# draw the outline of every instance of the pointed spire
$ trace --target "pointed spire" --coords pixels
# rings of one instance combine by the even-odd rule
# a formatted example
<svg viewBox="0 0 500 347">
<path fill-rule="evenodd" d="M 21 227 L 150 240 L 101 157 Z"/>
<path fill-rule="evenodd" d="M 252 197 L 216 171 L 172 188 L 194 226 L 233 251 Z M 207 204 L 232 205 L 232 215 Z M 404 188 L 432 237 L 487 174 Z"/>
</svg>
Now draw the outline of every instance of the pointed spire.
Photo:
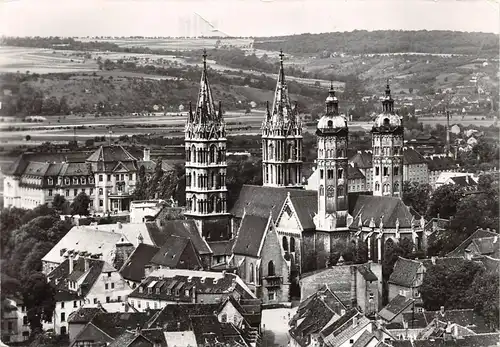
<svg viewBox="0 0 500 347">
<path fill-rule="evenodd" d="M 220 100 L 219 99 L 218 112 L 219 119 L 222 119 L 223 115 L 222 108 L 222 101 Z"/>
<path fill-rule="evenodd" d="M 385 97 L 383 101 L 382 100 L 384 114 L 385 113 L 394 113 L 394 107 L 393 109 L 394 104 L 394 100 L 392 99 L 390 86 L 389 83 L 389 79 L 387 79 L 387 83 L 385 93 Z"/>
<path fill-rule="evenodd" d="M 328 96 L 325 101 L 326 105 L 326 113 L 332 115 L 330 114 L 338 115 L 338 100 L 335 95 L 335 91 L 333 87 L 333 82 L 331 82 L 331 83 Z"/>
<path fill-rule="evenodd" d="M 283 63 L 283 59 L 284 55 L 282 49 L 279 54 L 280 58 L 280 67 L 274 98 L 272 109 L 272 122 L 275 124 L 283 124 L 289 122 L 296 122 L 293 111 L 290 101 L 286 84 Z"/>
<path fill-rule="evenodd" d="M 199 94 L 195 114 L 194 121 L 198 123 L 206 123 L 217 119 L 217 115 L 214 101 L 213 100 L 212 94 L 208 79 L 206 59 L 207 55 L 205 48 L 202 55 L 203 59 L 203 68 L 201 77 Z"/>
<path fill-rule="evenodd" d="M 283 65 L 284 57 L 283 51 L 284 50 L 280 49 L 280 55 L 279 53 L 280 59 L 280 64 L 279 81 L 280 79 L 283 83 L 285 80 L 284 69 Z"/>
</svg>

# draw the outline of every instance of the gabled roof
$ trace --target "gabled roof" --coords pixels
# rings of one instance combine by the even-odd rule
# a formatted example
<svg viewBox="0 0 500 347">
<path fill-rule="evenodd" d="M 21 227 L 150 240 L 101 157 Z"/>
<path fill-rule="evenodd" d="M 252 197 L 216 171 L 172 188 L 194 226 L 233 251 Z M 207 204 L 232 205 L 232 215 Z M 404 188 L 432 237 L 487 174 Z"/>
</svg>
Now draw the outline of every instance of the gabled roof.
<svg viewBox="0 0 500 347">
<path fill-rule="evenodd" d="M 140 328 L 145 327 L 146 323 L 158 310 L 150 310 L 145 312 L 126 312 L 104 313 L 96 315 L 91 321 L 92 324 L 100 329 L 112 338 L 116 338 L 128 329 L 129 330 L 134 330 L 138 327 Z"/>
<path fill-rule="evenodd" d="M 357 309 L 353 308 L 351 309 L 350 309 L 343 315 L 337 320 L 328 326 L 324 328 L 321 332 L 322 337 L 327 337 L 331 335 L 337 336 L 340 332 L 342 332 L 345 328 L 349 326 L 348 322 L 352 320 L 353 318 L 361 316 L 361 315 Z"/>
<path fill-rule="evenodd" d="M 469 327 L 473 328 L 477 321 L 479 321 L 477 315 L 475 315 L 473 309 L 460 309 L 456 310 L 445 310 L 444 313 L 440 311 L 409 312 L 403 313 L 403 320 L 408 322 L 408 327 L 412 329 L 421 329 L 426 327 L 436 318 L 441 321 L 449 322 L 458 324 L 464 327 Z"/>
<path fill-rule="evenodd" d="M 41 162 L 30 161 L 27 165 L 23 173 L 25 175 L 35 176 L 39 176 L 43 177 L 46 173 L 49 168 L 50 164 Z"/>
<path fill-rule="evenodd" d="M 377 276 L 373 273 L 369 266 L 365 265 L 367 264 L 364 264 L 356 266 L 357 271 L 361 274 L 366 281 L 376 281 L 378 280 Z"/>
<path fill-rule="evenodd" d="M 110 146 L 101 146 L 93 153 L 88 157 L 86 161 L 91 162 L 115 162 L 120 161 L 124 162 L 131 161 L 137 161 L 137 159 L 128 151 L 121 145 L 116 146 L 112 145 Z"/>
<path fill-rule="evenodd" d="M 167 239 L 164 245 L 160 249 L 153 257 L 150 262 L 152 264 L 164 266 L 170 268 L 175 268 L 182 267 L 181 260 L 181 256 L 190 250 L 192 250 L 192 254 L 195 259 L 189 259 L 190 264 L 199 264 L 201 268 L 201 263 L 197 254 L 194 246 L 191 240 L 188 238 L 170 235 Z"/>
<path fill-rule="evenodd" d="M 416 301 L 411 298 L 402 295 L 398 295 L 392 299 L 378 314 L 382 318 L 387 322 L 391 322 L 394 318 L 400 314 L 411 305 Z"/>
<path fill-rule="evenodd" d="M 433 157 L 431 158 L 427 158 L 428 170 L 431 171 L 440 171 L 448 169 L 456 168 L 458 166 L 457 165 L 452 158 L 448 157 Z"/>
<path fill-rule="evenodd" d="M 291 197 L 300 196 L 316 196 L 318 192 L 299 189 L 267 187 L 250 185 L 243 185 L 238 198 L 231 210 L 231 214 L 238 218 L 242 218 L 245 210 L 246 213 L 251 215 L 268 217 L 271 210 L 273 219 L 276 220 L 289 191 Z"/>
<path fill-rule="evenodd" d="M 422 267 L 422 263 L 418 261 L 399 257 L 394 266 L 393 271 L 389 279 L 388 283 L 396 284 L 407 288 L 413 287 L 416 277 L 418 270 Z"/>
<path fill-rule="evenodd" d="M 254 257 L 258 257 L 261 243 L 266 234 L 266 229 L 268 222 L 268 217 L 258 216 L 247 214 L 243 217 L 234 245 L 233 250 L 233 254 L 246 255 Z"/>
<path fill-rule="evenodd" d="M 182 303 L 184 304 L 168 304 L 150 319 L 147 323 L 147 327 L 152 328 L 161 328 L 167 331 L 183 331 L 190 330 L 190 317 L 195 316 L 204 316 L 218 314 L 221 308 L 221 304 Z"/>
<path fill-rule="evenodd" d="M 418 152 L 415 149 L 411 148 L 404 148 L 403 151 L 403 160 L 405 165 L 411 165 L 422 164 L 427 162 L 425 158 Z"/>
<path fill-rule="evenodd" d="M 498 342 L 500 337 L 500 333 L 496 333 L 480 334 L 464 336 L 458 339 L 446 340 L 441 339 L 423 340 L 416 340 L 412 341 L 412 347 L 494 347 L 498 346 Z M 394 340 L 393 345 L 398 347 L 402 347 L 404 346 L 398 343 L 403 341 Z M 405 347 L 410 345 L 404 345 Z"/>
<path fill-rule="evenodd" d="M 215 346 L 221 344 L 226 344 L 230 346 L 249 346 L 247 344 L 237 329 L 230 323 L 221 323 L 215 315 L 209 315 L 205 316 L 194 316 L 190 317 L 192 329 L 195 335 L 198 346 Z"/>
<path fill-rule="evenodd" d="M 291 196 L 290 199 L 295 210 L 298 218 L 301 225 L 304 230 L 315 230 L 315 225 L 313 221 L 314 216 L 317 212 L 317 195 L 305 195 L 303 196 Z"/>
<path fill-rule="evenodd" d="M 358 151 L 354 156 L 349 159 L 349 162 L 354 164 L 356 166 L 361 169 L 368 169 L 373 167 L 372 157 L 372 153 L 367 151 Z"/>
<path fill-rule="evenodd" d="M 469 175 L 463 175 L 465 176 L 460 176 L 450 177 L 449 180 L 453 182 L 456 185 L 467 188 L 473 188 L 477 187 L 477 185 L 476 181 L 468 176 Z"/>
<path fill-rule="evenodd" d="M 145 266 L 149 264 L 154 255 L 158 252 L 160 248 L 158 247 L 141 243 L 137 247 L 134 251 L 125 262 L 121 269 L 120 268 L 120 273 L 124 279 L 129 280 L 136 282 L 139 282 L 143 280 L 145 273 Z"/>
<path fill-rule="evenodd" d="M 102 313 L 106 313 L 106 310 L 101 307 L 80 307 L 78 310 L 70 314 L 68 318 L 68 323 L 81 324 L 85 324 L 89 322 L 98 314 Z"/>
<path fill-rule="evenodd" d="M 59 175 L 62 176 L 87 176 L 92 175 L 92 171 L 90 165 L 86 163 L 63 163 L 60 168 Z M 57 164 L 53 164 L 53 166 L 57 166 L 55 168 L 56 170 L 59 165 Z M 49 172 L 47 172 L 46 176 L 49 176 Z M 49 171 L 51 171 L 51 168 L 49 168 Z M 53 175 L 52 173 L 51 176 Z"/>
<path fill-rule="evenodd" d="M 341 266 L 334 266 L 330 268 L 318 270 L 310 273 L 306 273 L 301 276 L 301 286 L 304 296 L 310 295 L 316 292 L 319 285 L 327 285 L 329 289 L 336 295 L 345 306 L 351 306 L 351 296 L 350 292 L 351 288 L 351 265 L 343 265 Z"/>
<path fill-rule="evenodd" d="M 159 247 L 163 246 L 167 240 L 169 236 L 185 237 L 191 240 L 199 254 L 210 254 L 212 251 L 206 242 L 201 236 L 197 228 L 194 220 L 166 220 L 161 222 L 161 227 L 155 222 L 149 222 L 145 223 L 147 229 L 155 245 Z"/>
<path fill-rule="evenodd" d="M 353 218 L 352 226 L 358 226 L 359 220 L 361 218 L 363 226 L 369 227 L 372 217 L 378 228 L 381 218 L 383 223 L 384 228 L 396 228 L 396 220 L 399 220 L 399 228 L 411 228 L 412 219 L 412 215 L 409 208 L 405 205 L 401 199 L 397 197 L 362 195 L 354 196 L 349 200 L 350 209 L 350 214 Z"/>
<path fill-rule="evenodd" d="M 487 237 L 491 237 L 500 236 L 496 233 L 488 230 L 480 229 L 479 229 L 470 236 L 451 252 L 447 255 L 450 256 L 465 256 L 465 251 L 467 248 L 472 242 L 472 240 Z"/>
<path fill-rule="evenodd" d="M 216 241 L 209 241 L 208 244 L 211 249 L 213 253 L 213 256 L 220 256 L 225 255 L 230 256 L 232 253 L 232 248 L 234 244 L 235 240 L 236 239 L 230 239 L 232 240 Z"/>
<path fill-rule="evenodd" d="M 365 177 L 365 176 L 361 171 L 358 166 L 353 166 L 349 165 L 348 168 L 348 178 L 349 180 L 358 179 L 364 179 Z"/>
<path fill-rule="evenodd" d="M 489 237 L 479 238 L 473 239 L 471 245 L 467 249 L 477 253 L 481 255 L 489 255 L 495 258 L 499 258 L 498 236 L 493 237 Z"/>
<path fill-rule="evenodd" d="M 371 341 L 375 339 L 377 342 L 378 340 L 375 334 L 367 330 L 365 330 L 361 335 L 354 343 L 351 347 L 367 347 L 370 343 Z"/>
</svg>

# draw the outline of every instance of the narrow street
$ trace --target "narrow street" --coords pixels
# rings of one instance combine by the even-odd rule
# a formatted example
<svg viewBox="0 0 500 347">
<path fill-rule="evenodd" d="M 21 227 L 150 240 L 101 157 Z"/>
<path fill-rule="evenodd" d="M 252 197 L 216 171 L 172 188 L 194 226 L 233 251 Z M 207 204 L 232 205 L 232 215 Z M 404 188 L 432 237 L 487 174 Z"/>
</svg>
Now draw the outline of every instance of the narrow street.
<svg viewBox="0 0 500 347">
<path fill-rule="evenodd" d="M 263 340 L 262 347 L 284 347 L 288 346 L 289 340 L 288 330 L 289 330 L 288 322 L 294 315 L 298 307 L 291 308 L 267 309 L 262 311 Z"/>
</svg>

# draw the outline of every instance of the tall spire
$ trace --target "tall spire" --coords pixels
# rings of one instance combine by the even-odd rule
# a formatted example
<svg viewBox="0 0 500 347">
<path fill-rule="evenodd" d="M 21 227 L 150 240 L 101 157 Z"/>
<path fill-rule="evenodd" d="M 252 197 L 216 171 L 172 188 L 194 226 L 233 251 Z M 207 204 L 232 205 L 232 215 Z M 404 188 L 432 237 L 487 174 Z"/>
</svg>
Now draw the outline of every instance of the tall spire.
<svg viewBox="0 0 500 347">
<path fill-rule="evenodd" d="M 272 110 L 271 111 L 272 117 L 271 121 L 275 124 L 281 124 L 289 122 L 294 122 L 295 120 L 294 114 L 289 97 L 287 85 L 285 79 L 284 67 L 283 65 L 284 55 L 282 50 L 280 50 L 280 68 L 278 76 L 277 86 L 276 86 Z"/>
<path fill-rule="evenodd" d="M 207 72 L 206 56 L 207 57 L 206 49 L 204 49 L 202 54 L 203 60 L 203 67 L 198 98 L 194 120 L 195 122 L 204 123 L 218 119 L 217 118 L 216 109 L 208 79 Z"/>
<path fill-rule="evenodd" d="M 387 83 L 385 93 L 385 97 L 383 101 L 382 100 L 384 114 L 385 113 L 394 113 L 394 100 L 392 99 L 390 86 L 389 83 L 389 79 L 387 79 Z"/>
<path fill-rule="evenodd" d="M 338 115 L 338 100 L 335 95 L 335 91 L 333 86 L 333 82 L 331 82 L 329 93 L 328 97 L 327 97 L 325 102 L 326 104 L 326 111 L 327 115 Z"/>
</svg>

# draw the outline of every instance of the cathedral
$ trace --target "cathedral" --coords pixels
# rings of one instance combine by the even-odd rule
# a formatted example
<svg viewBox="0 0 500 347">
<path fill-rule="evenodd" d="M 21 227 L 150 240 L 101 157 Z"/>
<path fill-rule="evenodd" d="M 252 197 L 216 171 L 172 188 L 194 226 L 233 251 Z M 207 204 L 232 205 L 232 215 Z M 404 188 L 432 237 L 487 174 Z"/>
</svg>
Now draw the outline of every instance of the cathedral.
<svg viewBox="0 0 500 347">
<path fill-rule="evenodd" d="M 267 111 L 262 123 L 262 162 L 263 186 L 244 185 L 237 200 L 231 210 L 227 211 L 226 164 L 226 132 L 220 103 L 216 109 L 207 77 L 206 54 L 203 55 L 203 69 L 196 110 L 190 109 L 185 131 L 186 167 L 186 215 L 196 221 L 202 235 L 209 240 L 227 240 L 232 246 L 227 267 L 235 269 L 243 280 L 267 303 L 289 301 L 291 293 L 301 274 L 329 267 L 332 253 L 350 243 L 365 242 L 368 247 L 368 258 L 381 264 L 385 248 L 405 238 L 412 240 L 416 250 L 426 249 L 425 220 L 402 202 L 401 197 L 403 182 L 403 120 L 396 114 L 389 84 L 387 85 L 382 103 L 382 113 L 375 118 L 371 132 L 372 137 L 374 175 L 370 195 L 350 194 L 348 185 L 349 167 L 347 155 L 349 143 L 349 129 L 346 117 L 339 113 L 339 102 L 332 85 L 326 98 L 324 115 L 317 122 L 317 167 L 319 171 L 318 191 L 306 190 L 302 185 L 302 124 L 297 108 L 292 106 L 289 96 L 281 51 L 278 79 L 271 108 L 267 107 Z"/>
</svg>

